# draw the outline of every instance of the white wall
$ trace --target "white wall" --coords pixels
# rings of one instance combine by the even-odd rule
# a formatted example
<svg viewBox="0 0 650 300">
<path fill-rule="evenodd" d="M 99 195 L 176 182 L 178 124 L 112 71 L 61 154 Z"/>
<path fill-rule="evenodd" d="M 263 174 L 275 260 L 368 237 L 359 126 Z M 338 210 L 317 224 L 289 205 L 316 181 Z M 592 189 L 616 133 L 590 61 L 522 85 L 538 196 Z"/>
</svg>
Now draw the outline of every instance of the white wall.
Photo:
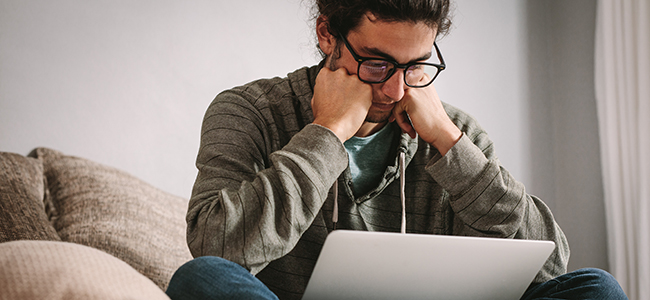
<svg viewBox="0 0 650 300">
<path fill-rule="evenodd" d="M 569 267 L 590 266 L 608 268 L 603 186 L 601 172 L 600 155 L 594 79 L 594 56 L 596 1 L 589 0 L 573 1 L 553 0 L 548 8 L 550 22 L 544 21 L 538 26 L 547 26 L 548 58 L 550 65 L 550 90 L 554 159 L 554 170 L 553 174 L 556 194 L 554 210 L 556 217 L 561 223 L 572 247 L 572 258 Z"/>
<path fill-rule="evenodd" d="M 91 159 L 125 170 L 171 193 L 188 198 L 196 172 L 194 162 L 198 147 L 201 120 L 206 107 L 219 91 L 257 78 L 283 75 L 295 69 L 318 62 L 308 10 L 309 1 L 294 0 L 256 1 L 163 0 L 115 1 L 92 1 L 0 0 L 0 150 L 26 154 L 35 147 L 44 146 Z M 572 246 L 571 268 L 590 266 L 607 268 L 599 157 L 590 146 L 598 146 L 592 78 L 593 19 L 595 4 L 588 0 L 577 1 L 459 0 L 457 4 L 452 32 L 438 43 L 448 66 L 435 83 L 443 100 L 460 107 L 476 117 L 490 134 L 503 165 L 534 194 L 545 200 L 554 211 Z"/>
<path fill-rule="evenodd" d="M 299 0 L 259 1 L 189 1 L 157 0 L 119 1 L 93 1 L 1 0 L 0 5 L 0 150 L 26 154 L 36 146 L 46 146 L 71 154 L 85 157 L 126 170 L 169 192 L 188 197 L 196 174 L 194 163 L 198 147 L 201 119 L 208 104 L 219 91 L 261 77 L 283 75 L 297 68 L 317 61 L 308 33 L 306 9 L 299 5 Z"/>
<path fill-rule="evenodd" d="M 520 181 L 530 182 L 530 165 L 527 117 L 527 95 L 526 26 L 525 4 L 517 0 L 499 1 L 457 1 L 452 30 L 448 35 L 438 42 L 448 67 L 436 80 L 436 87 L 442 99 L 465 110 L 478 119 L 482 126 L 487 130 L 495 144 L 498 156 L 507 169 Z"/>
</svg>

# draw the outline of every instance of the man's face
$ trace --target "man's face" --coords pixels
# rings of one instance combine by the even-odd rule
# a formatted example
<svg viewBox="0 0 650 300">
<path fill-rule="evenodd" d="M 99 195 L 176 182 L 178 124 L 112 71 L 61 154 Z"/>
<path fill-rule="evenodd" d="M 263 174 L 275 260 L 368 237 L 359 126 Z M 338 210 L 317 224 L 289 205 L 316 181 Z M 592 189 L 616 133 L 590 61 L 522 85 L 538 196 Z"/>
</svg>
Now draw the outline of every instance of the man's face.
<svg viewBox="0 0 650 300">
<path fill-rule="evenodd" d="M 396 22 L 384 22 L 375 19 L 370 15 L 363 19 L 357 28 L 349 32 L 347 39 L 356 54 L 363 57 L 390 59 L 403 64 L 420 60 L 424 57 L 430 57 L 437 30 L 431 28 L 424 23 Z M 411 88 L 405 85 L 403 69 L 399 69 L 385 83 L 373 84 L 373 102 L 366 118 L 366 122 L 381 123 L 387 121 L 391 114 L 395 103 L 401 100 L 406 90 Z M 341 40 L 333 53 L 327 53 L 326 66 L 333 70 L 340 68 L 345 68 L 349 74 L 356 74 L 358 64 Z"/>
</svg>

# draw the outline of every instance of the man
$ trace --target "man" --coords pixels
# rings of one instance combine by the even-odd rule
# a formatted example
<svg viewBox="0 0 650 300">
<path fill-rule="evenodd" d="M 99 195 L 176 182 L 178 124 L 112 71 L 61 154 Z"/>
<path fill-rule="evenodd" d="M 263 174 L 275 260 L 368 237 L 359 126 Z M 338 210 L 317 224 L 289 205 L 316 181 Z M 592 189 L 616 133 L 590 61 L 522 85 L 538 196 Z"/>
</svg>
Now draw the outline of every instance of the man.
<svg viewBox="0 0 650 300">
<path fill-rule="evenodd" d="M 419 233 L 545 240 L 555 241 L 556 248 L 542 268 L 524 297 L 529 300 L 539 297 L 624 299 L 625 295 L 610 274 L 591 269 L 566 274 L 569 252 L 567 241 L 546 205 L 523 188 L 500 164 L 493 151 L 492 143 L 476 121 L 462 111 L 441 102 L 432 83 L 444 66 L 444 61 L 434 41 L 449 28 L 449 0 L 402 1 L 398 0 L 357 1 L 317 0 L 320 14 L 315 25 L 319 48 L 326 58 L 317 66 L 300 69 L 283 78 L 265 79 L 226 91 L 217 96 L 206 112 L 197 162 L 199 171 L 188 210 L 188 243 L 194 256 L 198 258 L 179 269 L 170 283 L 169 297 L 181 299 L 220 297 L 300 299 L 327 234 L 336 228 L 381 231 L 401 231 L 401 192 L 405 194 L 406 232 Z M 399 164 L 405 164 L 406 189 L 399 184 Z"/>
</svg>

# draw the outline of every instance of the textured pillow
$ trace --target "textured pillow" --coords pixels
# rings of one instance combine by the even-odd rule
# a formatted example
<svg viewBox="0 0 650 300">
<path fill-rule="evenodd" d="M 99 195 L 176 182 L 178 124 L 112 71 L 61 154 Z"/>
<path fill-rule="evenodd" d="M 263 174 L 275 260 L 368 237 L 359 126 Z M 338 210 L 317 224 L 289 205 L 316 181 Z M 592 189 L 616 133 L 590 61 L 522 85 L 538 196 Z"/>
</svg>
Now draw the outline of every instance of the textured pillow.
<svg viewBox="0 0 650 300">
<path fill-rule="evenodd" d="M 78 243 L 103 250 L 126 262 L 141 273 L 155 282 L 164 291 L 174 271 L 184 263 L 192 259 L 185 237 L 185 216 L 188 200 L 166 193 L 124 172 L 86 159 L 65 155 L 57 151 L 45 148 L 37 148 L 29 155 L 42 160 L 53 207 L 52 221 L 56 230 L 63 241 Z"/>
<path fill-rule="evenodd" d="M 145 300 L 170 299 L 155 284 L 124 262 L 102 251 L 81 245 L 71 243 L 47 241 L 15 241 L 1 244 L 0 245 L 0 299 L 14 300 L 29 299 L 68 300 L 84 300 L 141 299 Z"/>
<path fill-rule="evenodd" d="M 14 153 L 0 152 L 0 243 L 15 240 L 61 240 L 48 220 L 44 208 L 44 186 L 43 167 L 40 161 Z"/>
</svg>

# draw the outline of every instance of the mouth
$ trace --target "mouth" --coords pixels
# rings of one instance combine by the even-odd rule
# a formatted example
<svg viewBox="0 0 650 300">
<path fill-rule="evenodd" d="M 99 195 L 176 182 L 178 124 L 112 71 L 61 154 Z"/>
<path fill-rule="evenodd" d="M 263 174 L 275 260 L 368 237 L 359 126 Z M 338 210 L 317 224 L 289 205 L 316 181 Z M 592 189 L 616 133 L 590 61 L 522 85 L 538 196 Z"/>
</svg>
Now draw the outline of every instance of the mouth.
<svg viewBox="0 0 650 300">
<path fill-rule="evenodd" d="M 383 103 L 373 102 L 372 104 L 372 108 L 374 108 L 378 110 L 386 111 L 390 111 L 394 108 L 395 104 L 394 102 L 392 103 Z"/>
</svg>

